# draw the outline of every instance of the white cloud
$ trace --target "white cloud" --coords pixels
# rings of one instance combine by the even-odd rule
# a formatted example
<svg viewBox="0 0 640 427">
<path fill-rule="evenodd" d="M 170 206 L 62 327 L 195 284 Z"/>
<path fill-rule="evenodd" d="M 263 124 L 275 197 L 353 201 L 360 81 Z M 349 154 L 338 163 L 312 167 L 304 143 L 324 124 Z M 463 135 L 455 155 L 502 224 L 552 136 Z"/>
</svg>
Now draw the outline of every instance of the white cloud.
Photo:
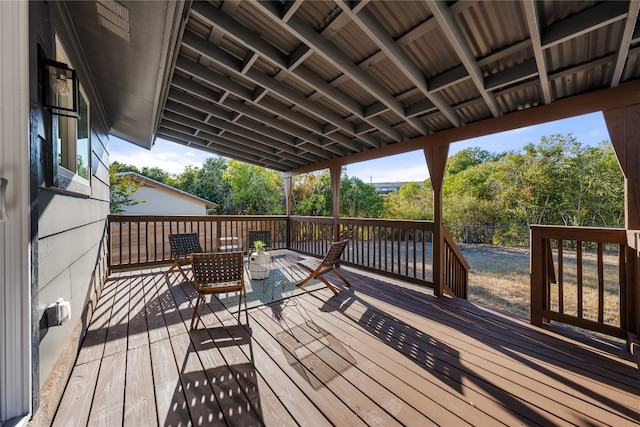
<svg viewBox="0 0 640 427">
<path fill-rule="evenodd" d="M 127 142 L 112 137 L 110 140 L 110 160 L 132 165 L 139 168 L 148 167 L 157 167 L 173 175 L 181 174 L 187 166 L 191 165 L 197 167 L 201 167 L 204 161 L 210 157 L 215 155 L 198 150 L 194 150 L 188 147 L 158 139 L 153 147 L 149 150 L 139 147 Z"/>
</svg>

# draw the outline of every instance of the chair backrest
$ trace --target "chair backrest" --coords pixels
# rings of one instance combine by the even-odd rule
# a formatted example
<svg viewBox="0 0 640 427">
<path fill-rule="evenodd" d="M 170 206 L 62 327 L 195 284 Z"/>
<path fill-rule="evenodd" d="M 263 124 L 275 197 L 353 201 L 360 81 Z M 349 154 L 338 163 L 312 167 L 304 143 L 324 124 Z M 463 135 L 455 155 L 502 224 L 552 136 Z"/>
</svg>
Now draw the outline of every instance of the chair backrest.
<svg viewBox="0 0 640 427">
<path fill-rule="evenodd" d="M 343 225 L 341 230 L 336 241 L 347 240 L 351 239 L 353 235 L 353 230 L 354 226 L 352 225 Z"/>
<path fill-rule="evenodd" d="M 251 252 L 254 246 L 253 245 L 255 241 L 262 241 L 267 248 L 271 248 L 271 231 L 265 230 L 249 230 L 248 233 L 248 237 L 247 252 Z"/>
<path fill-rule="evenodd" d="M 322 265 L 327 266 L 331 266 L 336 264 L 340 259 L 348 243 L 348 239 L 346 239 L 335 242 L 332 242 L 330 247 L 327 253 L 321 262 Z"/>
<path fill-rule="evenodd" d="M 244 264 L 243 260 L 244 254 L 239 252 L 198 253 L 193 253 L 191 256 L 192 270 L 194 275 L 196 288 L 205 287 L 209 285 L 226 284 L 230 284 L 236 282 L 241 285 L 244 279 Z"/>
<path fill-rule="evenodd" d="M 189 255 L 192 253 L 198 253 L 203 252 L 201 247 L 197 233 L 185 233 L 181 234 L 170 234 L 169 239 L 171 246 L 172 251 L 176 256 L 180 257 L 184 257 Z"/>
</svg>

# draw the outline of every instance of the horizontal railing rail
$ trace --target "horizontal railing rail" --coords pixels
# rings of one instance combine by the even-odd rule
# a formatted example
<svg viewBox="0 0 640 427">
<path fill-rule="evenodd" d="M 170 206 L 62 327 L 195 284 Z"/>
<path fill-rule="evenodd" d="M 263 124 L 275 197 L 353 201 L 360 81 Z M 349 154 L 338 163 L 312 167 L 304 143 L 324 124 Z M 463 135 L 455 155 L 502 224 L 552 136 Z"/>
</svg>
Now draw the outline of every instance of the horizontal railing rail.
<svg viewBox="0 0 640 427">
<path fill-rule="evenodd" d="M 554 321 L 626 339 L 628 327 L 627 323 L 629 306 L 627 298 L 628 284 L 626 279 L 627 261 L 626 231 L 622 229 L 585 227 L 569 227 L 532 225 L 530 229 L 531 255 L 530 271 L 531 283 L 531 323 L 541 326 L 545 322 Z"/>
<path fill-rule="evenodd" d="M 287 216 L 190 216 L 126 215 L 109 215 L 107 220 L 109 233 L 109 268 L 113 270 L 164 264 L 171 261 L 171 250 L 168 238 L 169 234 L 194 232 L 198 234 L 203 250 L 209 252 L 218 251 L 222 246 L 233 247 L 246 252 L 248 230 L 271 230 L 272 240 L 271 244 L 274 249 L 287 247 Z"/>
</svg>

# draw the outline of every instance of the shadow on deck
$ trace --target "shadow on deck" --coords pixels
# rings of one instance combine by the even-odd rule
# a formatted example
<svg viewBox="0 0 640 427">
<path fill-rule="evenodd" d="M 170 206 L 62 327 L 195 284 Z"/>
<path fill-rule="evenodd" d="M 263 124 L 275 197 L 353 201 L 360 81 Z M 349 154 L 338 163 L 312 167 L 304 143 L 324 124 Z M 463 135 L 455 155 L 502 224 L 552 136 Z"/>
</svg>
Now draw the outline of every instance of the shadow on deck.
<svg viewBox="0 0 640 427">
<path fill-rule="evenodd" d="M 196 293 L 190 283 L 182 283 L 178 274 L 165 276 L 162 268 L 114 273 L 105 286 L 53 425 L 261 425 L 550 425 L 637 425 L 640 421 L 640 372 L 627 354 L 613 344 L 579 341 L 459 299 L 435 298 L 429 289 L 351 269 L 342 268 L 352 287 L 334 296 L 326 287 L 248 310 L 238 326 L 233 315 L 215 298 L 199 310 L 205 327 L 190 332 L 188 328 Z"/>
</svg>

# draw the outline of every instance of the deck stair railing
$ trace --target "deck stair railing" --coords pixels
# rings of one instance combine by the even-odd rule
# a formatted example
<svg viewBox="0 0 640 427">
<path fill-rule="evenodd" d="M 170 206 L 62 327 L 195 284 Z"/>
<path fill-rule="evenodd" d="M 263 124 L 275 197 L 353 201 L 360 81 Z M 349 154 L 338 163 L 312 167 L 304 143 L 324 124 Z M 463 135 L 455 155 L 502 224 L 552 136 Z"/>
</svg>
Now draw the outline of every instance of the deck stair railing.
<svg viewBox="0 0 640 427">
<path fill-rule="evenodd" d="M 469 265 L 457 246 L 447 228 L 442 225 L 442 231 L 444 238 L 444 292 L 452 296 L 467 299 L 468 295 L 468 285 Z"/>
<path fill-rule="evenodd" d="M 546 322 L 554 321 L 625 339 L 628 331 L 632 330 L 633 298 L 628 298 L 629 294 L 634 292 L 632 281 L 626 278 L 632 269 L 627 269 L 627 232 L 623 229 L 586 227 L 571 227 L 532 225 L 530 229 L 531 255 L 530 273 L 531 281 L 531 323 L 541 326 Z"/>
</svg>

